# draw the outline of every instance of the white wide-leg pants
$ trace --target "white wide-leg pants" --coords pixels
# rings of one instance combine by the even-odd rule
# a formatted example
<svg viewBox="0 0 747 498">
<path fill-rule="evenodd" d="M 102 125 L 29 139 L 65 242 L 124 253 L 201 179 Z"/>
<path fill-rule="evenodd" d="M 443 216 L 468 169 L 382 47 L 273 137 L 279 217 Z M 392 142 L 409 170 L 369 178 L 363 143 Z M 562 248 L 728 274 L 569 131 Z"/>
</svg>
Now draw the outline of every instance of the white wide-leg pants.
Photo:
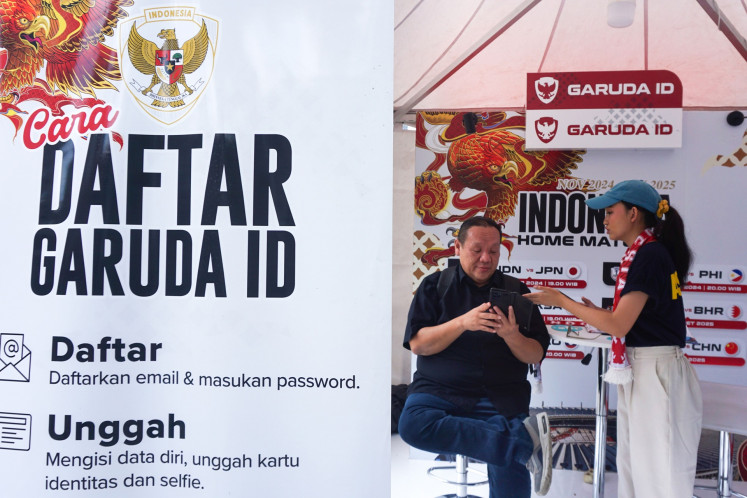
<svg viewBox="0 0 747 498">
<path fill-rule="evenodd" d="M 679 498 L 692 497 L 702 422 L 702 398 L 697 374 L 679 347 L 673 346 L 627 348 L 627 353 L 633 369 L 633 383 L 618 386 L 617 445 L 618 498 Z"/>
</svg>

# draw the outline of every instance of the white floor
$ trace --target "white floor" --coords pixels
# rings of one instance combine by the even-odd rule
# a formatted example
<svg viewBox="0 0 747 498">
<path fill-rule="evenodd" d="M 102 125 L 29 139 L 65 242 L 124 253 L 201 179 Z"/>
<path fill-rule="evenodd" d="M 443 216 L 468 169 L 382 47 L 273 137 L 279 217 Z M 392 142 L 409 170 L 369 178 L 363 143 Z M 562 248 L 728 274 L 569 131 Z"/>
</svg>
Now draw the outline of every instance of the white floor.
<svg viewBox="0 0 747 498">
<path fill-rule="evenodd" d="M 393 434 L 391 442 L 391 498 L 435 498 L 445 494 L 452 494 L 456 492 L 455 486 L 443 483 L 427 475 L 428 468 L 443 464 L 429 460 L 410 458 L 410 449 L 397 434 Z M 583 472 L 563 470 L 554 470 L 550 491 L 546 496 L 550 498 L 593 498 L 593 486 L 583 482 Z M 605 485 L 604 496 L 608 498 L 616 497 L 617 473 L 607 473 L 605 477 Z M 488 489 L 485 485 L 470 487 L 469 493 L 480 498 L 488 498 Z M 733 490 L 743 494 L 747 494 L 747 482 L 737 482 L 732 485 Z M 716 491 L 696 490 L 696 495 L 700 498 L 708 498 L 717 497 Z M 715 481 L 706 481 L 700 480 L 696 484 L 715 486 Z M 484 469 L 484 465 L 475 467 Z"/>
</svg>

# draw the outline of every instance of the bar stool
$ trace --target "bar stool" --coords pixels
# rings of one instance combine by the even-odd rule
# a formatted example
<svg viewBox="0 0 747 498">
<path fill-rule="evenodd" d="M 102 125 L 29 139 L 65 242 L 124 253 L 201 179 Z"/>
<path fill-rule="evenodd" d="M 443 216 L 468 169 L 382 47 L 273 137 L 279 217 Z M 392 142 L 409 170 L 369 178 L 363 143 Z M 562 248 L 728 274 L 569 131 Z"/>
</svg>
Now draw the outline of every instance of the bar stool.
<svg viewBox="0 0 747 498">
<path fill-rule="evenodd" d="M 458 453 L 455 457 L 455 465 L 443 466 L 437 466 L 429 468 L 427 472 L 429 476 L 436 478 L 442 482 L 458 486 L 456 493 L 442 495 L 437 498 L 480 498 L 474 495 L 468 494 L 468 488 L 472 486 L 483 485 L 488 482 L 486 473 L 469 467 L 467 457 Z M 439 473 L 445 470 L 456 470 L 456 476 L 455 480 L 440 476 Z M 482 476 L 478 479 L 469 479 L 470 472 Z"/>
<path fill-rule="evenodd" d="M 719 469 L 717 486 L 695 486 L 696 489 L 703 489 L 716 490 L 718 498 L 731 497 L 747 498 L 743 495 L 731 489 L 732 471 L 732 449 L 733 443 L 731 433 L 747 434 L 747 419 L 744 415 L 747 404 L 747 387 L 707 382 L 700 382 L 703 396 L 703 428 L 719 431 Z"/>
</svg>

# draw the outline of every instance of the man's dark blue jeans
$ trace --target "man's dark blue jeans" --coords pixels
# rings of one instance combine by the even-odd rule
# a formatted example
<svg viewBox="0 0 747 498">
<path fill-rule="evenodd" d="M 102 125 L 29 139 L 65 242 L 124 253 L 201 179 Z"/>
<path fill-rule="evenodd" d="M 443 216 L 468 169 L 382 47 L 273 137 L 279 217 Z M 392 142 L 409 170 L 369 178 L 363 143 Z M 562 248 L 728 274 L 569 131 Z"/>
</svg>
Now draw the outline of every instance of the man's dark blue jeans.
<svg viewBox="0 0 747 498">
<path fill-rule="evenodd" d="M 400 435 L 407 444 L 425 451 L 447 454 L 461 454 L 487 463 L 490 491 L 490 498 L 527 498 L 531 496 L 531 484 L 530 475 L 525 465 L 533 452 L 533 442 L 523 423 L 526 413 L 509 419 L 499 414 L 488 398 L 482 398 L 471 411 L 461 410 L 455 405 L 437 396 L 425 393 L 413 393 L 408 396 L 398 425 Z"/>
</svg>

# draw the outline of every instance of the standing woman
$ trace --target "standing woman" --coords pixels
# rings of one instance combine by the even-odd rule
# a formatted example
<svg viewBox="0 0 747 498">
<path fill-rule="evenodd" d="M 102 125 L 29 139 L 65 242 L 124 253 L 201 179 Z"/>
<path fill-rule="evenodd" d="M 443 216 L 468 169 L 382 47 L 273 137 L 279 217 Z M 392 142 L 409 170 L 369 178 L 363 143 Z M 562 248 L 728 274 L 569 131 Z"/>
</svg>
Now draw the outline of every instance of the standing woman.
<svg viewBox="0 0 747 498">
<path fill-rule="evenodd" d="M 588 298 L 578 303 L 557 290 L 547 287 L 536 287 L 537 292 L 525 295 L 536 304 L 562 307 L 587 323 L 613 336 L 610 364 L 605 380 L 618 385 L 617 444 L 618 495 L 622 498 L 679 498 L 692 496 L 702 421 L 702 403 L 700 387 L 696 373 L 683 353 L 686 337 L 686 326 L 681 288 L 687 276 L 692 256 L 686 240 L 682 218 L 649 184 L 638 180 L 629 180 L 617 184 L 605 194 L 585 201 L 590 208 L 605 210 L 604 224 L 610 239 L 624 242 L 627 247 L 618 274 L 612 311 L 594 306 Z"/>
</svg>

